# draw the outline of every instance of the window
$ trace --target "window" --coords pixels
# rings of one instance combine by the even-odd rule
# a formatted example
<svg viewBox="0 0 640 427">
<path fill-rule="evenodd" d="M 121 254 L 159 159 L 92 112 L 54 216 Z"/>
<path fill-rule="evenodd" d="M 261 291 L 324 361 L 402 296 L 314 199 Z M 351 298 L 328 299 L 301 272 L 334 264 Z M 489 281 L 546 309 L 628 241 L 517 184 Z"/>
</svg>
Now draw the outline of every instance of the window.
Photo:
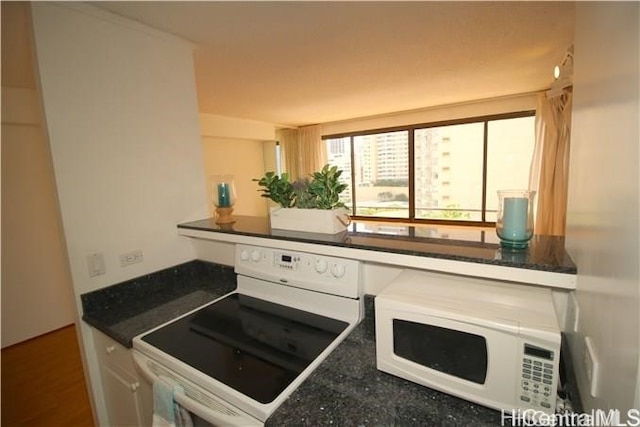
<svg viewBox="0 0 640 427">
<path fill-rule="evenodd" d="M 342 177 L 349 188 L 343 193 L 343 200 L 356 218 L 382 218 L 414 222 L 448 222 L 473 225 L 489 225 L 496 220 L 497 189 L 528 188 L 529 171 L 535 140 L 535 119 L 533 110 L 505 115 L 467 119 L 454 122 L 416 125 L 398 128 L 325 137 L 328 161 L 344 171 Z"/>
<path fill-rule="evenodd" d="M 409 156 L 408 131 L 400 131 L 359 136 L 353 137 L 354 151 L 354 175 L 355 215 L 403 218 L 409 218 Z"/>
</svg>

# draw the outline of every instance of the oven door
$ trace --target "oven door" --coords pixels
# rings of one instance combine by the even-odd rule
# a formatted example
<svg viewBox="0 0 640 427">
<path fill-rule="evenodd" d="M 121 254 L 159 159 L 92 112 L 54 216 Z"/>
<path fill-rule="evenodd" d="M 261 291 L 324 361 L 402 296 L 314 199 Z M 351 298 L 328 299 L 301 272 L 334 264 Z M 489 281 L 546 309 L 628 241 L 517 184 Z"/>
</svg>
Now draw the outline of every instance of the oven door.
<svg viewBox="0 0 640 427">
<path fill-rule="evenodd" d="M 184 388 L 184 393 L 175 394 L 174 400 L 188 412 L 195 427 L 222 426 L 262 426 L 263 423 L 216 397 L 165 367 L 161 366 L 151 359 L 134 349 L 133 358 L 136 366 L 143 377 L 142 379 L 149 383 L 148 389 L 152 390 L 152 384 L 161 377 L 167 378 Z"/>
</svg>

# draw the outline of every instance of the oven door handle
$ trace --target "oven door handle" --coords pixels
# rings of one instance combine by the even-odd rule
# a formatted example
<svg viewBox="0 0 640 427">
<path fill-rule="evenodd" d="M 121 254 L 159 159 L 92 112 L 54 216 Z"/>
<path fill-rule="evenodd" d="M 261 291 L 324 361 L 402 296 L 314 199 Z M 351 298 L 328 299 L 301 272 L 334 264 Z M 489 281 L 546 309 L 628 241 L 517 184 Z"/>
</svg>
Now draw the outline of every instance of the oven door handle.
<svg viewBox="0 0 640 427">
<path fill-rule="evenodd" d="M 252 425 L 246 423 L 249 421 L 246 417 L 238 416 L 233 416 L 227 415 L 205 406 L 182 393 L 174 393 L 174 400 L 185 409 L 189 412 L 196 415 L 214 426 L 237 426 Z M 261 425 L 256 423 L 255 425 Z"/>
<path fill-rule="evenodd" d="M 228 409 L 236 414 L 234 415 L 228 415 L 218 410 L 206 406 L 182 393 L 174 393 L 174 400 L 189 412 L 194 414 L 205 421 L 213 425 L 236 426 L 260 426 L 264 425 L 257 420 L 236 410 Z M 136 366 L 152 385 L 159 377 L 148 367 L 146 357 L 133 350 L 133 358 Z M 225 408 L 227 407 L 217 399 L 213 399 L 219 405 Z"/>
</svg>

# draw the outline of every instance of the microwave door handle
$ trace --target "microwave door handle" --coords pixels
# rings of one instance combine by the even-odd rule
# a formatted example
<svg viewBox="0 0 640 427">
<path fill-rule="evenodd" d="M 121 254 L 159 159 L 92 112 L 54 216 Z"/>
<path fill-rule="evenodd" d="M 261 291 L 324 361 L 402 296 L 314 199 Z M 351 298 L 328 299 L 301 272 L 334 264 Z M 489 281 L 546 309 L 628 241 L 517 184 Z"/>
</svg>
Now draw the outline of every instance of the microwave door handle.
<svg viewBox="0 0 640 427">
<path fill-rule="evenodd" d="M 207 407 L 192 399 L 182 393 L 176 393 L 173 399 L 189 412 L 194 414 L 206 421 L 214 425 L 223 425 L 227 426 L 240 425 L 261 425 L 256 421 L 241 414 L 234 416 L 228 415 Z M 145 358 L 140 356 L 134 350 L 133 355 L 135 365 L 152 385 L 159 377 L 154 373 L 150 369 L 145 362 Z"/>
</svg>

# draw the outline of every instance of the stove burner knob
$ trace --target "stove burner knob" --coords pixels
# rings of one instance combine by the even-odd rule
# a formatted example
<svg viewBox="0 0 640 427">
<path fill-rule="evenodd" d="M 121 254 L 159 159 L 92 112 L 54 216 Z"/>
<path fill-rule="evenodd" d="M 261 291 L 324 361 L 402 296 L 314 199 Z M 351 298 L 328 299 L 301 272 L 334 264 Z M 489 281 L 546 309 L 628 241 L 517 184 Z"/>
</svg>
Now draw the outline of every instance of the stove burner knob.
<svg viewBox="0 0 640 427">
<path fill-rule="evenodd" d="M 256 250 L 253 250 L 251 253 L 251 259 L 255 262 L 256 262 L 260 261 L 261 257 L 261 255 L 260 251 Z"/>
<path fill-rule="evenodd" d="M 326 260 L 322 259 L 317 259 L 316 262 L 315 269 L 317 273 L 321 274 L 325 273 L 328 269 L 328 264 Z"/>
<path fill-rule="evenodd" d="M 339 278 L 343 277 L 346 273 L 346 269 L 344 265 L 342 264 L 333 264 L 331 268 L 331 273 L 334 277 Z"/>
<path fill-rule="evenodd" d="M 241 249 L 240 256 L 241 261 L 245 261 L 249 260 L 249 252 L 246 250 L 242 250 Z"/>
</svg>

